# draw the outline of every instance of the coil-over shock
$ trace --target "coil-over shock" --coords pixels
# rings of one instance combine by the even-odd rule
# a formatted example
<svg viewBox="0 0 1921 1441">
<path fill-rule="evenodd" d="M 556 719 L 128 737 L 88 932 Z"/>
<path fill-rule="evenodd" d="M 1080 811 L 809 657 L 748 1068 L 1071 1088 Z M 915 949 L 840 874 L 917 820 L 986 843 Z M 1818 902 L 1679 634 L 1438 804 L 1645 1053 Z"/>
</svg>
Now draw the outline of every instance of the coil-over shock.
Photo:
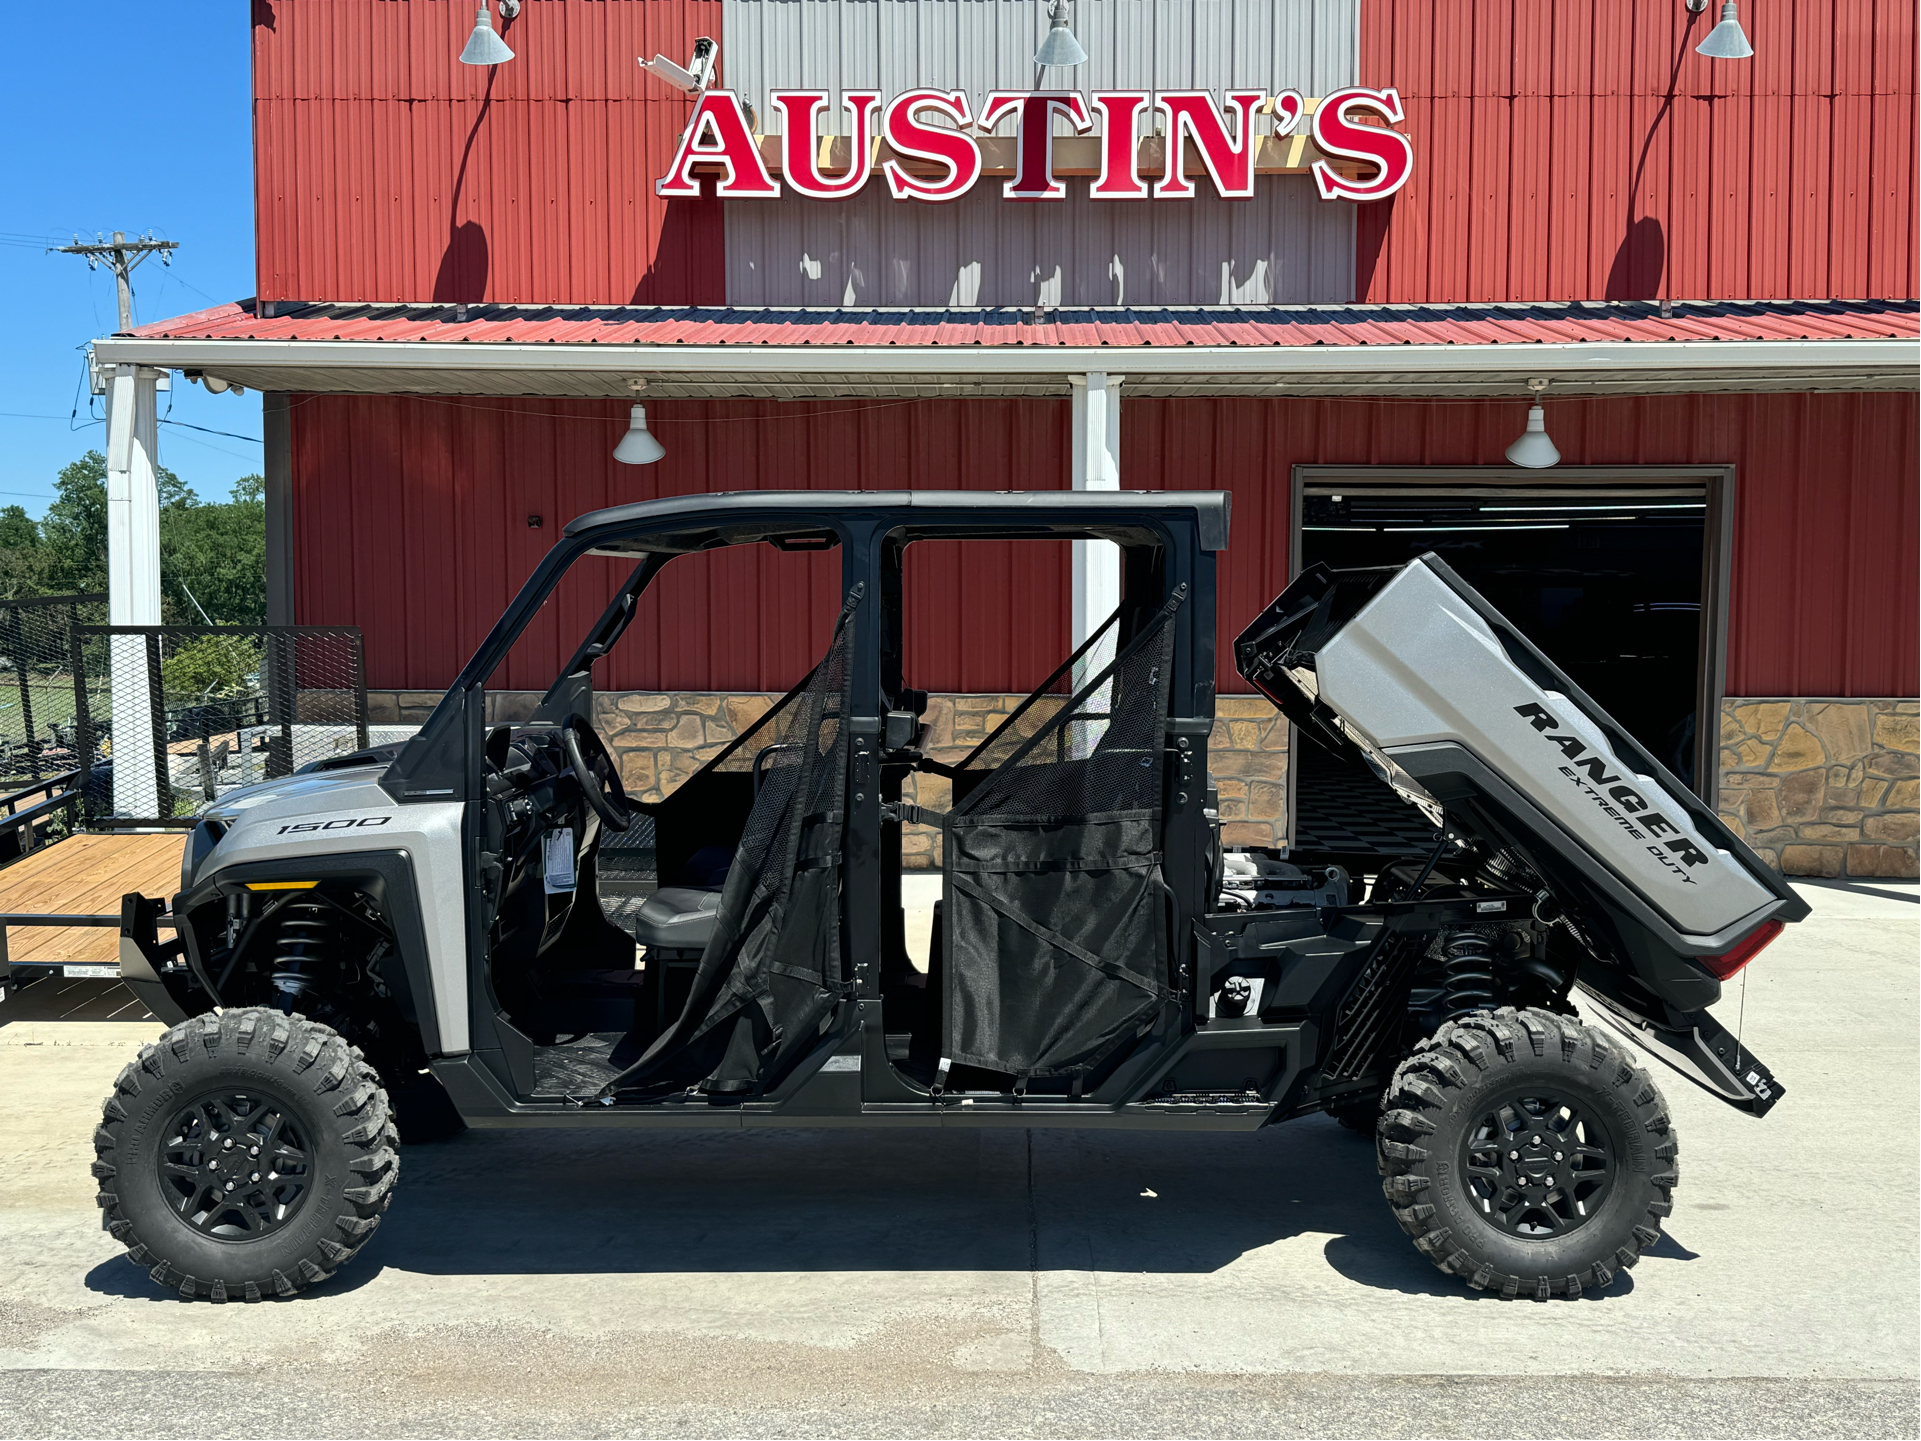
<svg viewBox="0 0 1921 1441">
<path fill-rule="evenodd" d="M 328 960 L 333 928 L 328 906 L 304 900 L 288 906 L 278 929 L 271 982 L 275 1007 L 283 1012 L 312 1014 L 312 1008 L 302 1004 L 308 996 L 319 991 L 323 983 L 323 972 Z"/>
<path fill-rule="evenodd" d="M 1494 943 L 1485 935 L 1470 930 L 1444 934 L 1442 943 L 1444 1019 L 1451 1021 L 1474 1011 L 1494 1008 L 1497 998 Z"/>
</svg>

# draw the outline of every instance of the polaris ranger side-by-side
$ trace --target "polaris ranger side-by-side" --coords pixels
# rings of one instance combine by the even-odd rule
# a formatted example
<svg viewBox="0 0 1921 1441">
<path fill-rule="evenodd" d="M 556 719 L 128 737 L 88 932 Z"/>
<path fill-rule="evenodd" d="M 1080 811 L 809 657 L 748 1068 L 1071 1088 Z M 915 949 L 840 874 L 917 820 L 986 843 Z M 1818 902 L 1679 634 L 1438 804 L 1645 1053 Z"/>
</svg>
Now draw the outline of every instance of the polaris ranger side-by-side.
<svg viewBox="0 0 1921 1441">
<path fill-rule="evenodd" d="M 393 1196 L 401 1129 L 468 1126 L 1094 1126 L 1247 1131 L 1321 1110 L 1374 1132 L 1387 1202 L 1424 1254 L 1474 1287 L 1541 1299 L 1601 1288 L 1657 1241 L 1676 1183 L 1676 1138 L 1642 1048 L 1741 1110 L 1763 1115 L 1782 1088 L 1707 1012 L 1726 980 L 1807 907 L 1667 771 L 1442 562 L 1302 574 L 1239 636 L 1234 664 L 1293 721 L 1295 741 L 1359 758 L 1432 825 L 1432 840 L 1364 871 L 1327 854 L 1222 848 L 1207 758 L 1215 708 L 1216 558 L 1228 541 L 1228 497 L 1217 493 L 768 492 L 669 498 L 595 512 L 570 524 L 416 737 L 221 798 L 191 833 L 172 900 L 126 898 L 122 974 L 172 1029 L 121 1072 L 94 1140 L 105 1225 L 158 1283 L 187 1297 L 256 1298 L 322 1282 L 364 1245 Z M 821 661 L 759 719 L 658 802 L 635 805 L 594 725 L 594 674 L 659 576 L 704 551 L 763 546 L 838 552 L 840 602 Z M 903 612 L 903 562 L 916 544 L 986 538 L 1105 540 L 1120 550 L 1121 604 L 1002 724 L 959 761 L 931 756 Z M 489 725 L 489 679 L 571 569 L 590 555 L 621 560 L 611 599 L 527 720 Z M 902 906 L 903 830 L 939 827 L 942 892 L 924 957 L 909 955 Z M 612 881 L 623 843 L 651 835 L 652 887 Z M 1607 1025 L 1584 1024 L 1570 1001 L 1577 988 Z M 179 935 L 162 943 L 155 919 L 169 908 Z"/>
</svg>

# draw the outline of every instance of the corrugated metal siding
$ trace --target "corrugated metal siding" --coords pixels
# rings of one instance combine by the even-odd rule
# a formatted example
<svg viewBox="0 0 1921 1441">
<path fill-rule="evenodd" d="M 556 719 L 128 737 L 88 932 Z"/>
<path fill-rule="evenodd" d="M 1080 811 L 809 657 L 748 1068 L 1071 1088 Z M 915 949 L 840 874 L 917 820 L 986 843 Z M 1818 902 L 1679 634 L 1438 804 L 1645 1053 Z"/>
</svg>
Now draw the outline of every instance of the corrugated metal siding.
<svg viewBox="0 0 1921 1441">
<path fill-rule="evenodd" d="M 1672 0 L 1370 0 L 1363 7 L 1360 72 L 1366 83 L 1399 87 L 1418 158 L 1413 180 L 1391 201 L 1360 207 L 1356 287 L 1361 299 L 1423 301 L 1678 297 L 1912 297 L 1918 293 L 1915 194 L 1915 8 L 1910 0 L 1772 0 L 1742 7 L 1740 18 L 1757 53 L 1751 62 L 1712 61 L 1693 52 L 1720 9 L 1693 16 Z"/>
<path fill-rule="evenodd" d="M 726 83 L 752 100 L 770 134 L 776 128 L 768 94 L 774 87 L 830 90 L 875 86 L 890 95 L 923 85 L 966 90 L 976 106 L 989 90 L 1027 90 L 1036 84 L 1032 55 L 1049 28 L 1045 5 L 1037 0 L 723 0 L 722 73 Z M 1071 26 L 1090 58 L 1072 71 L 1051 70 L 1045 78 L 1050 86 L 1080 90 L 1290 88 L 1315 96 L 1355 81 L 1358 0 L 1078 0 Z M 844 116 L 836 109 L 835 133 L 845 133 Z M 1012 134 L 1011 118 L 998 133 Z"/>
<path fill-rule="evenodd" d="M 488 70 L 455 62 L 475 17 L 472 0 L 259 0 L 253 14 L 258 295 L 271 299 L 716 303 L 724 297 L 723 221 L 717 200 L 659 200 L 651 182 L 670 162 L 688 107 L 638 70 L 637 55 L 687 54 L 693 37 L 720 26 L 719 0 L 540 0 L 503 30 L 516 60 Z"/>
<path fill-rule="evenodd" d="M 1323 89 L 1350 76 L 1402 91 L 1417 152 L 1416 175 L 1400 196 L 1339 220 L 1355 226 L 1360 298 L 1422 302 L 1601 297 L 1910 297 L 1917 294 L 1915 26 L 1910 0 L 1766 0 L 1741 14 L 1757 50 L 1752 62 L 1712 62 L 1692 52 L 1716 10 L 1695 18 L 1671 0 L 1365 0 L 1355 63 L 1351 0 L 1081 0 L 1074 22 L 1093 58 L 1074 78 L 1080 87 L 1253 84 Z M 651 192 L 685 118 L 685 104 L 637 70 L 639 54 L 685 55 L 696 33 L 721 34 L 728 78 L 757 95 L 774 82 L 936 78 L 975 90 L 1032 83 L 1021 62 L 1044 25 L 1041 5 L 1022 0 L 539 0 L 504 30 L 518 58 L 492 71 L 453 63 L 473 19 L 469 0 L 262 0 L 254 6 L 258 291 L 263 298 L 718 303 L 727 296 L 726 239 L 717 201 L 659 201 Z M 798 245 L 827 247 L 792 220 L 760 220 L 781 234 L 742 238 L 773 247 L 754 284 L 800 285 Z M 1202 245 L 1166 242 L 1193 300 L 1219 299 L 1218 264 L 1196 279 L 1187 257 L 1211 247 L 1233 262 L 1240 238 L 1202 234 Z M 980 252 L 1010 277 L 1031 218 L 1008 214 Z M 1346 298 L 1289 251 L 1272 294 Z M 1099 224 L 1044 245 L 1102 244 Z M 1214 226 L 1199 201 L 1168 225 Z M 914 303 L 944 303 L 951 291 L 932 283 Z M 1103 297 L 1104 256 L 1091 281 L 1073 283 Z"/>
<path fill-rule="evenodd" d="M 1263 177 L 1249 201 L 1227 201 L 1206 193 L 1180 206 L 1099 204 L 1071 194 L 1068 202 L 1017 204 L 1002 199 L 999 179 L 984 179 L 963 199 L 937 207 L 894 201 L 877 178 L 852 200 L 826 203 L 796 198 L 725 202 L 729 305 L 1011 306 L 1306 303 L 1350 300 L 1354 282 L 1354 206 L 1320 201 L 1307 177 Z"/>
<path fill-rule="evenodd" d="M 1921 402 L 1913 394 L 1693 396 L 1551 402 L 1548 427 L 1566 465 L 1734 464 L 1737 498 L 1732 563 L 1726 694 L 1763 696 L 1913 696 L 1921 686 L 1917 597 Z M 1135 398 L 1122 404 L 1123 485 L 1146 489 L 1213 488 L 1223 476 L 1250 477 L 1235 486 L 1231 546 L 1221 560 L 1222 689 L 1245 689 L 1231 673 L 1231 639 L 1286 582 L 1290 467 L 1302 463 L 1412 466 L 1497 464 L 1524 421 L 1525 402 L 1377 403 L 1330 400 L 1162 400 Z"/>
<path fill-rule="evenodd" d="M 656 402 L 649 415 L 669 454 L 657 467 L 621 468 L 608 458 L 625 410 L 607 402 L 298 397 L 293 407 L 296 609 L 302 623 L 364 626 L 371 685 L 444 687 L 570 516 L 608 504 L 670 494 L 751 487 L 1056 489 L 1068 472 L 1068 405 L 1057 401 Z M 1737 487 L 1727 691 L 1734 695 L 1909 696 L 1917 692 L 1917 468 L 1921 406 L 1913 394 L 1683 397 L 1555 402 L 1549 427 L 1568 464 L 1735 464 Z M 1123 403 L 1123 484 L 1144 489 L 1230 488 L 1235 495 L 1231 547 L 1221 559 L 1221 684 L 1238 692 L 1228 643 L 1287 580 L 1289 475 L 1293 464 L 1496 465 L 1524 418 L 1521 404 L 1135 399 Z M 601 683 L 609 688 L 778 689 L 816 658 L 836 601 L 837 559 L 761 551 L 677 563 Z M 1067 650 L 1067 562 L 1063 546 L 1037 542 L 917 547 L 908 570 L 910 681 L 933 690 L 1018 690 L 1038 680 Z M 502 685 L 542 687 L 597 611 L 596 595 L 563 595 L 516 653 Z"/>
<path fill-rule="evenodd" d="M 1207 192 L 1183 204 L 1096 204 L 1086 199 L 1087 179 L 1070 179 L 1065 203 L 1009 204 L 990 176 L 960 202 L 938 207 L 895 202 L 876 179 L 852 201 L 825 203 L 799 198 L 727 202 L 728 303 L 829 305 L 1248 304 L 1350 300 L 1353 295 L 1354 214 L 1346 203 L 1321 202 L 1306 177 L 1263 178 L 1252 201 L 1229 202 Z M 836 99 L 831 129 L 847 132 L 838 93 L 863 85 L 891 94 L 927 84 L 966 90 L 977 108 L 989 90 L 1025 90 L 1035 83 L 1031 55 L 1047 28 L 1046 7 L 1027 0 L 724 0 L 723 70 L 728 83 L 751 98 L 770 134 L 778 118 L 767 96 L 774 87 L 826 88 Z M 1046 83 L 1082 90 L 1256 87 L 1318 95 L 1355 80 L 1356 0 L 1081 0 L 1073 24 L 1090 60 L 1070 73 L 1051 71 Z M 997 130 L 1013 134 L 1011 116 Z"/>
<path fill-rule="evenodd" d="M 910 484 L 971 489 L 1057 489 L 1069 473 L 1068 401 L 776 402 L 651 402 L 648 420 L 669 453 L 656 466 L 622 467 L 609 455 L 626 422 L 626 406 L 608 402 L 297 396 L 291 405 L 296 613 L 301 622 L 363 626 L 370 686 L 444 688 L 569 519 L 597 507 L 673 494 L 758 488 L 884 489 Z M 763 547 L 675 561 L 599 682 L 604 689 L 785 689 L 817 659 L 839 603 L 839 555 L 784 554 Z M 934 543 L 910 550 L 906 604 L 911 683 L 940 691 L 994 691 L 1036 683 L 1070 650 L 1067 547 L 1062 543 Z M 586 584 L 566 587 L 530 628 L 493 684 L 505 688 L 544 688 L 597 614 L 620 567 L 612 560 L 588 560 Z"/>
</svg>

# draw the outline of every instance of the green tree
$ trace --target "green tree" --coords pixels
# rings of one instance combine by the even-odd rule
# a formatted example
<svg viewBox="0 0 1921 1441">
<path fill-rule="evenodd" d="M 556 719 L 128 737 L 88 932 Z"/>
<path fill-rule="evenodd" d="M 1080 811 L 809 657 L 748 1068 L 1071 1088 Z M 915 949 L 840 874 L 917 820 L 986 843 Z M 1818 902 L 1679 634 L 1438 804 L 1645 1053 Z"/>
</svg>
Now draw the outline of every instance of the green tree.
<svg viewBox="0 0 1921 1441">
<path fill-rule="evenodd" d="M 40 535 L 38 526 L 27 513 L 24 507 L 14 504 L 0 509 L 0 549 L 33 548 L 40 544 Z"/>
<path fill-rule="evenodd" d="M 46 581 L 50 593 L 99 593 L 107 589 L 106 551 L 107 537 L 105 458 L 101 452 L 91 449 L 80 459 L 64 467 L 55 481 L 56 497 L 43 516 L 40 527 L 43 543 L 50 555 Z"/>
<path fill-rule="evenodd" d="M 171 703 L 185 697 L 204 698 L 250 694 L 261 665 L 260 644 L 256 639 L 223 635 L 194 637 L 162 660 L 162 683 Z"/>
<path fill-rule="evenodd" d="M 0 599 L 20 599 L 46 593 L 45 581 L 51 558 L 41 539 L 39 527 L 20 505 L 9 505 L 0 510 Z"/>
<path fill-rule="evenodd" d="M 162 506 L 160 520 L 163 605 L 171 622 L 202 624 L 202 612 L 216 624 L 265 624 L 264 548 L 265 544 L 264 480 L 256 474 L 237 480 L 228 502 L 200 503 L 188 493 L 185 502 Z"/>
<path fill-rule="evenodd" d="M 202 610 L 216 624 L 264 624 L 264 481 L 258 474 L 240 479 L 227 502 L 204 503 L 172 472 L 162 466 L 157 474 L 163 620 L 171 624 L 203 624 Z M 104 592 L 107 588 L 106 462 L 103 453 L 92 451 L 62 469 L 56 481 L 56 497 L 38 526 L 38 557 L 6 544 L 7 519 L 0 513 L 0 594 Z M 6 590 L 15 583 L 36 585 L 38 589 Z"/>
</svg>

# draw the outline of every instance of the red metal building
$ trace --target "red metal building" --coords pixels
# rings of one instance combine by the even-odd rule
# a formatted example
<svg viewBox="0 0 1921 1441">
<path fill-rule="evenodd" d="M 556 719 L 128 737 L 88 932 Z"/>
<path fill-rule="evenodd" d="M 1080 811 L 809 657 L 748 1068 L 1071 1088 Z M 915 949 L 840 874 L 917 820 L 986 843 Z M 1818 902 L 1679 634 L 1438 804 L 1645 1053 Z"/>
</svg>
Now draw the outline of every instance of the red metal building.
<svg viewBox="0 0 1921 1441">
<path fill-rule="evenodd" d="M 1753 58 L 1715 61 L 1695 51 L 1712 21 L 1680 0 L 1299 0 L 1079 0 L 1073 22 L 1089 61 L 1035 80 L 1038 1 L 534 0 L 500 26 L 513 61 L 460 65 L 472 0 L 254 0 L 258 295 L 98 344 L 104 360 L 219 377 L 268 392 L 271 599 L 276 619 L 364 627 L 371 685 L 396 694 L 442 688 L 567 517 L 618 500 L 746 487 L 1227 488 L 1235 497 L 1220 624 L 1225 643 L 1303 562 L 1384 559 L 1434 547 L 1517 607 L 1599 687 L 1668 695 L 1644 723 L 1764 854 L 1797 873 L 1914 875 L 1917 657 L 1917 268 L 1913 6 L 1881 0 L 1767 0 L 1742 7 Z M 1052 546 L 947 546 L 909 567 L 918 685 L 967 696 L 1021 691 L 1057 663 L 1102 585 L 1098 560 Z M 782 690 L 817 652 L 835 581 L 818 558 L 768 555 L 689 568 L 598 683 L 608 692 Z M 1285 727 L 1244 694 L 1223 649 L 1223 755 L 1247 751 L 1223 803 L 1247 840 L 1287 834 Z M 510 686 L 542 687 L 594 605 L 565 599 L 515 654 Z M 718 41 L 717 82 L 696 99 L 636 63 L 659 54 L 685 64 L 702 36 Z M 1536 380 L 1560 465 L 1526 471 L 1503 458 L 1525 421 Z M 639 468 L 611 458 L 637 397 L 667 456 Z M 974 141 L 952 168 L 916 157 L 916 138 L 959 128 Z M 814 136 L 786 146 L 803 90 L 824 91 Z M 804 193 L 840 176 L 855 193 L 833 200 Z M 949 201 L 895 198 L 949 181 Z"/>
</svg>

